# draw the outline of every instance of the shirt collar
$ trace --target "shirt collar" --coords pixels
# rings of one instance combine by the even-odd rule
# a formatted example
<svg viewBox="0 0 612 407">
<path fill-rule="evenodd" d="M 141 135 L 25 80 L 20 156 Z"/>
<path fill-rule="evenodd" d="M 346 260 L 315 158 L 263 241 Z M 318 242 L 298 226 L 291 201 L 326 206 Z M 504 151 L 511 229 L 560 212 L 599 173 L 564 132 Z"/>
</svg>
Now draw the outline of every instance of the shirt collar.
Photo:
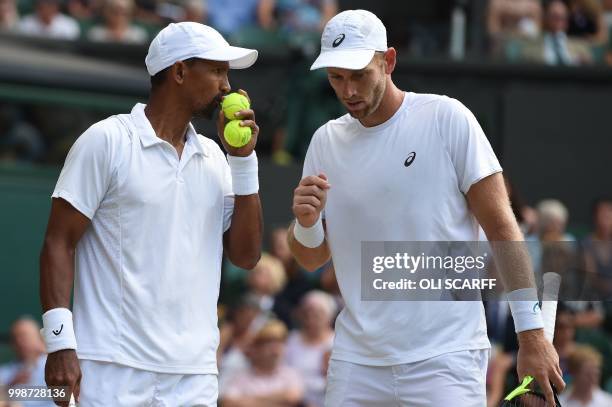
<svg viewBox="0 0 612 407">
<path fill-rule="evenodd" d="M 137 131 L 137 134 L 144 148 L 147 148 L 154 145 L 164 143 L 165 141 L 157 136 L 144 112 L 146 105 L 138 102 L 133 108 L 131 112 L 132 119 Z M 194 154 L 200 154 L 207 157 L 208 155 L 199 139 L 197 132 L 191 123 L 188 123 L 188 126 L 186 134 L 185 148 L 194 148 Z"/>
</svg>

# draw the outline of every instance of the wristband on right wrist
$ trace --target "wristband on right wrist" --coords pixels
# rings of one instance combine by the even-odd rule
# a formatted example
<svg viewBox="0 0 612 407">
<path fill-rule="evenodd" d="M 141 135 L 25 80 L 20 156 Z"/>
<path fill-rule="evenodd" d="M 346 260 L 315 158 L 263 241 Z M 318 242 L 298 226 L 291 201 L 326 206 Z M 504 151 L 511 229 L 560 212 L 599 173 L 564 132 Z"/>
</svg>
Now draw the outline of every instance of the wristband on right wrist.
<svg viewBox="0 0 612 407">
<path fill-rule="evenodd" d="M 527 330 L 539 329 L 544 327 L 541 309 L 537 294 L 537 290 L 534 288 L 523 288 L 508 293 L 507 296 L 514 322 L 516 334 Z"/>
<path fill-rule="evenodd" d="M 76 339 L 73 326 L 72 312 L 66 308 L 54 308 L 44 313 L 42 317 L 43 321 L 43 328 L 41 332 L 47 348 L 47 353 L 52 353 L 60 350 L 69 349 L 77 349 Z"/>
<path fill-rule="evenodd" d="M 306 247 L 311 248 L 316 248 L 320 246 L 323 242 L 325 238 L 324 228 L 323 227 L 320 215 L 319 218 L 313 226 L 309 227 L 303 227 L 296 218 L 293 231 L 296 240 L 301 244 Z"/>
</svg>

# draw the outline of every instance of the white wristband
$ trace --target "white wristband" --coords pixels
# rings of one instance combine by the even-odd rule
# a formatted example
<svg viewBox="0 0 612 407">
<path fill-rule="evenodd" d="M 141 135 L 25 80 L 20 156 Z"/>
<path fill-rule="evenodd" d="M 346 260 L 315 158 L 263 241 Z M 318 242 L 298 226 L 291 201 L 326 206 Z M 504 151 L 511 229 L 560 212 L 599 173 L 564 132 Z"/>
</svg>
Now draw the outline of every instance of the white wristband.
<svg viewBox="0 0 612 407">
<path fill-rule="evenodd" d="M 44 313 L 42 317 L 43 321 L 43 328 L 41 332 L 47 348 L 47 353 L 50 353 L 65 349 L 77 349 L 76 339 L 73 326 L 72 313 L 68 308 L 54 308 Z"/>
<path fill-rule="evenodd" d="M 227 155 L 228 162 L 230 167 L 232 179 L 233 191 L 235 195 L 249 195 L 257 193 L 259 189 L 258 176 L 258 161 L 254 150 L 248 157 L 242 157 Z"/>
<path fill-rule="evenodd" d="M 300 224 L 298 220 L 296 219 L 294 226 L 293 232 L 296 240 L 306 247 L 311 248 L 317 248 L 324 242 L 325 236 L 321 218 L 319 215 L 319 218 L 315 224 L 310 227 L 304 227 Z"/>
<path fill-rule="evenodd" d="M 507 296 L 514 322 L 515 328 L 515 332 L 518 333 L 523 331 L 543 328 L 544 326 L 540 304 L 538 300 L 537 291 L 535 288 L 524 288 L 510 292 Z"/>
</svg>

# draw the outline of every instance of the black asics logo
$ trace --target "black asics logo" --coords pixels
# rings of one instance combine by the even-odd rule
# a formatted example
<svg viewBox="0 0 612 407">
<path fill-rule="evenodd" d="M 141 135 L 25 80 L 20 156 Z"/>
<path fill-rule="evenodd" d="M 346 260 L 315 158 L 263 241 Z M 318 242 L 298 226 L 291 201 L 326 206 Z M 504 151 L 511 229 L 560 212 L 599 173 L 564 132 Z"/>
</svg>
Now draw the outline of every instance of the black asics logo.
<svg viewBox="0 0 612 407">
<path fill-rule="evenodd" d="M 52 330 L 53 334 L 56 336 L 57 336 L 62 332 L 63 328 L 63 324 L 62 324 L 59 330 Z"/>
<path fill-rule="evenodd" d="M 344 40 L 345 38 L 345 34 L 339 34 L 335 39 L 332 44 L 332 47 L 335 48 L 339 46 Z"/>
<path fill-rule="evenodd" d="M 416 157 L 416 152 L 411 152 L 408 156 L 406 160 L 404 161 L 404 165 L 405 167 L 409 167 L 414 161 Z"/>
</svg>

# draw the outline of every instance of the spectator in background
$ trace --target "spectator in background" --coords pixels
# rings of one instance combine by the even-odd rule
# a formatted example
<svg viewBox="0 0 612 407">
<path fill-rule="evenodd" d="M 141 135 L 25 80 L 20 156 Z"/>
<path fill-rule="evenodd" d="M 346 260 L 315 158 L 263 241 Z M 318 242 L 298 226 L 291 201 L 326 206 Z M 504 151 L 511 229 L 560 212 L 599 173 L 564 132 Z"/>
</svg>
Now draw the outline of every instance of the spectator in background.
<svg viewBox="0 0 612 407">
<path fill-rule="evenodd" d="M 608 33 L 603 10 L 600 0 L 569 0 L 570 10 L 568 31 L 568 35 L 574 37 L 578 37 L 585 40 L 594 45 L 601 45 L 608 42 Z"/>
<path fill-rule="evenodd" d="M 570 234 L 566 233 L 566 228 L 569 215 L 567 209 L 560 201 L 552 199 L 547 199 L 538 203 L 537 208 L 539 223 L 539 237 L 541 241 L 575 241 L 575 238 Z"/>
<path fill-rule="evenodd" d="M 560 0 L 550 0 L 545 6 L 543 23 L 544 35 L 539 38 L 524 45 L 521 51 L 520 57 L 525 61 L 539 63 L 544 63 L 550 65 L 584 65 L 592 62 L 592 58 L 589 47 L 583 42 L 575 39 L 569 39 L 567 35 L 569 23 L 569 13 L 568 8 L 564 2 Z"/>
<path fill-rule="evenodd" d="M 493 39 L 500 37 L 511 36 L 526 37 L 535 38 L 541 33 L 542 7 L 540 0 L 489 0 L 487 19 L 487 26 L 489 34 Z"/>
<path fill-rule="evenodd" d="M 16 355 L 16 361 L 0 366 L 0 385 L 11 386 L 19 385 L 36 386 L 45 386 L 45 369 L 46 355 L 45 346 L 39 331 L 40 328 L 37 322 L 28 317 L 24 317 L 17 320 L 12 324 L 10 332 L 11 344 Z M 54 402 L 42 402 L 35 405 L 55 406 Z"/>
<path fill-rule="evenodd" d="M 537 212 L 525 202 L 517 187 L 512 183 L 508 176 L 504 173 L 504 178 L 506 189 L 507 189 L 512 209 L 518 224 L 524 235 L 534 234 L 537 227 Z"/>
<path fill-rule="evenodd" d="M 207 12 L 206 3 L 202 0 L 185 0 L 182 4 L 183 13 L 182 21 L 189 21 L 203 23 L 207 20 Z"/>
<path fill-rule="evenodd" d="M 287 241 L 287 227 L 277 227 L 271 232 L 270 247 L 271 253 L 283 263 L 287 282 L 282 291 L 279 292 L 275 299 L 274 311 L 277 317 L 287 325 L 291 330 L 294 326 L 294 317 L 293 313 L 304 295 L 309 291 L 314 288 L 313 282 L 308 278 L 309 276 L 299 265 L 291 253 Z"/>
<path fill-rule="evenodd" d="M 26 162 L 31 163 L 39 160 L 43 157 L 45 150 L 45 144 L 40 132 L 33 126 L 29 123 L 21 119 L 19 109 L 8 104 L 0 104 L 0 161 L 19 162 Z"/>
<path fill-rule="evenodd" d="M 273 8 L 269 7 L 272 0 L 244 0 L 238 1 L 216 0 L 207 0 L 208 16 L 210 24 L 224 35 L 232 35 L 245 28 L 260 27 L 264 29 L 271 29 L 273 26 Z"/>
<path fill-rule="evenodd" d="M 60 13 L 59 0 L 36 0 L 35 7 L 35 13 L 24 17 L 19 23 L 18 29 L 22 34 L 56 39 L 71 40 L 77 39 L 80 34 L 80 29 L 78 23 L 72 18 Z"/>
<path fill-rule="evenodd" d="M 575 321 L 574 313 L 560 302 L 556 315 L 555 330 L 553 342 L 559 356 L 559 364 L 563 372 L 563 378 L 566 383 L 569 383 L 570 378 L 568 370 L 568 362 L 569 356 L 574 350 L 576 346 L 575 335 L 576 333 L 574 319 Z"/>
<path fill-rule="evenodd" d="M 269 0 L 274 8 L 279 17 L 279 22 L 280 28 L 287 32 L 296 32 L 298 33 L 309 32 L 321 33 L 325 25 L 338 11 L 337 0 Z"/>
<path fill-rule="evenodd" d="M 15 0 L 0 0 L 0 31 L 7 31 L 14 30 L 17 26 L 19 16 Z"/>
<path fill-rule="evenodd" d="M 246 351 L 250 346 L 255 335 L 268 320 L 268 316 L 261 312 L 257 299 L 251 295 L 246 295 L 233 307 L 230 310 L 227 321 L 220 325 L 220 342 L 217 359 L 220 365 L 219 372 L 219 388 L 222 389 L 226 387 L 228 380 L 234 376 L 238 372 L 245 370 L 249 364 L 246 355 Z"/>
<path fill-rule="evenodd" d="M 568 360 L 568 370 L 572 377 L 572 383 L 559 398 L 561 404 L 565 407 L 607 407 L 612 406 L 612 396 L 601 389 L 599 385 L 601 376 L 602 358 L 601 354 L 589 346 L 577 345 L 570 354 Z"/>
<path fill-rule="evenodd" d="M 221 390 L 220 398 L 224 407 L 239 407 L 296 406 L 302 402 L 304 393 L 303 382 L 297 371 L 282 364 L 286 345 L 287 330 L 284 324 L 277 320 L 271 320 L 262 327 L 255 337 L 247 352 L 250 363 L 250 367 L 231 378 L 226 388 Z"/>
<path fill-rule="evenodd" d="M 95 25 L 87 34 L 87 38 L 92 41 L 101 42 L 115 42 L 135 44 L 144 44 L 148 39 L 147 32 L 142 28 L 132 24 L 132 15 L 134 7 L 133 0 L 105 0 L 102 12 L 104 21 L 104 25 Z"/>
<path fill-rule="evenodd" d="M 96 0 L 68 0 L 66 7 L 69 15 L 79 21 L 84 21 L 91 20 L 94 16 L 93 4 L 99 2 Z"/>
<path fill-rule="evenodd" d="M 282 262 L 275 257 L 267 253 L 263 253 L 255 268 L 249 271 L 247 278 L 247 283 L 250 294 L 255 298 L 263 312 L 267 313 L 271 313 L 275 304 L 275 296 L 282 290 L 286 283 L 286 277 Z"/>
<path fill-rule="evenodd" d="M 593 204 L 592 215 L 594 229 L 593 233 L 586 238 L 582 243 L 585 264 L 585 268 L 592 282 L 592 286 L 597 288 L 603 299 L 612 300 L 612 199 L 608 198 L 600 198 Z"/>
<path fill-rule="evenodd" d="M 327 293 L 316 290 L 310 292 L 303 297 L 299 309 L 299 317 L 300 327 L 299 331 L 293 331 L 289 336 L 287 345 L 286 360 L 287 365 L 296 369 L 304 379 L 305 391 L 304 399 L 308 406 L 319 407 L 324 406 L 324 396 L 326 381 L 326 358 L 329 357 L 333 342 L 334 333 L 332 329 L 332 322 L 336 315 L 336 305 L 333 298 Z"/>
</svg>

